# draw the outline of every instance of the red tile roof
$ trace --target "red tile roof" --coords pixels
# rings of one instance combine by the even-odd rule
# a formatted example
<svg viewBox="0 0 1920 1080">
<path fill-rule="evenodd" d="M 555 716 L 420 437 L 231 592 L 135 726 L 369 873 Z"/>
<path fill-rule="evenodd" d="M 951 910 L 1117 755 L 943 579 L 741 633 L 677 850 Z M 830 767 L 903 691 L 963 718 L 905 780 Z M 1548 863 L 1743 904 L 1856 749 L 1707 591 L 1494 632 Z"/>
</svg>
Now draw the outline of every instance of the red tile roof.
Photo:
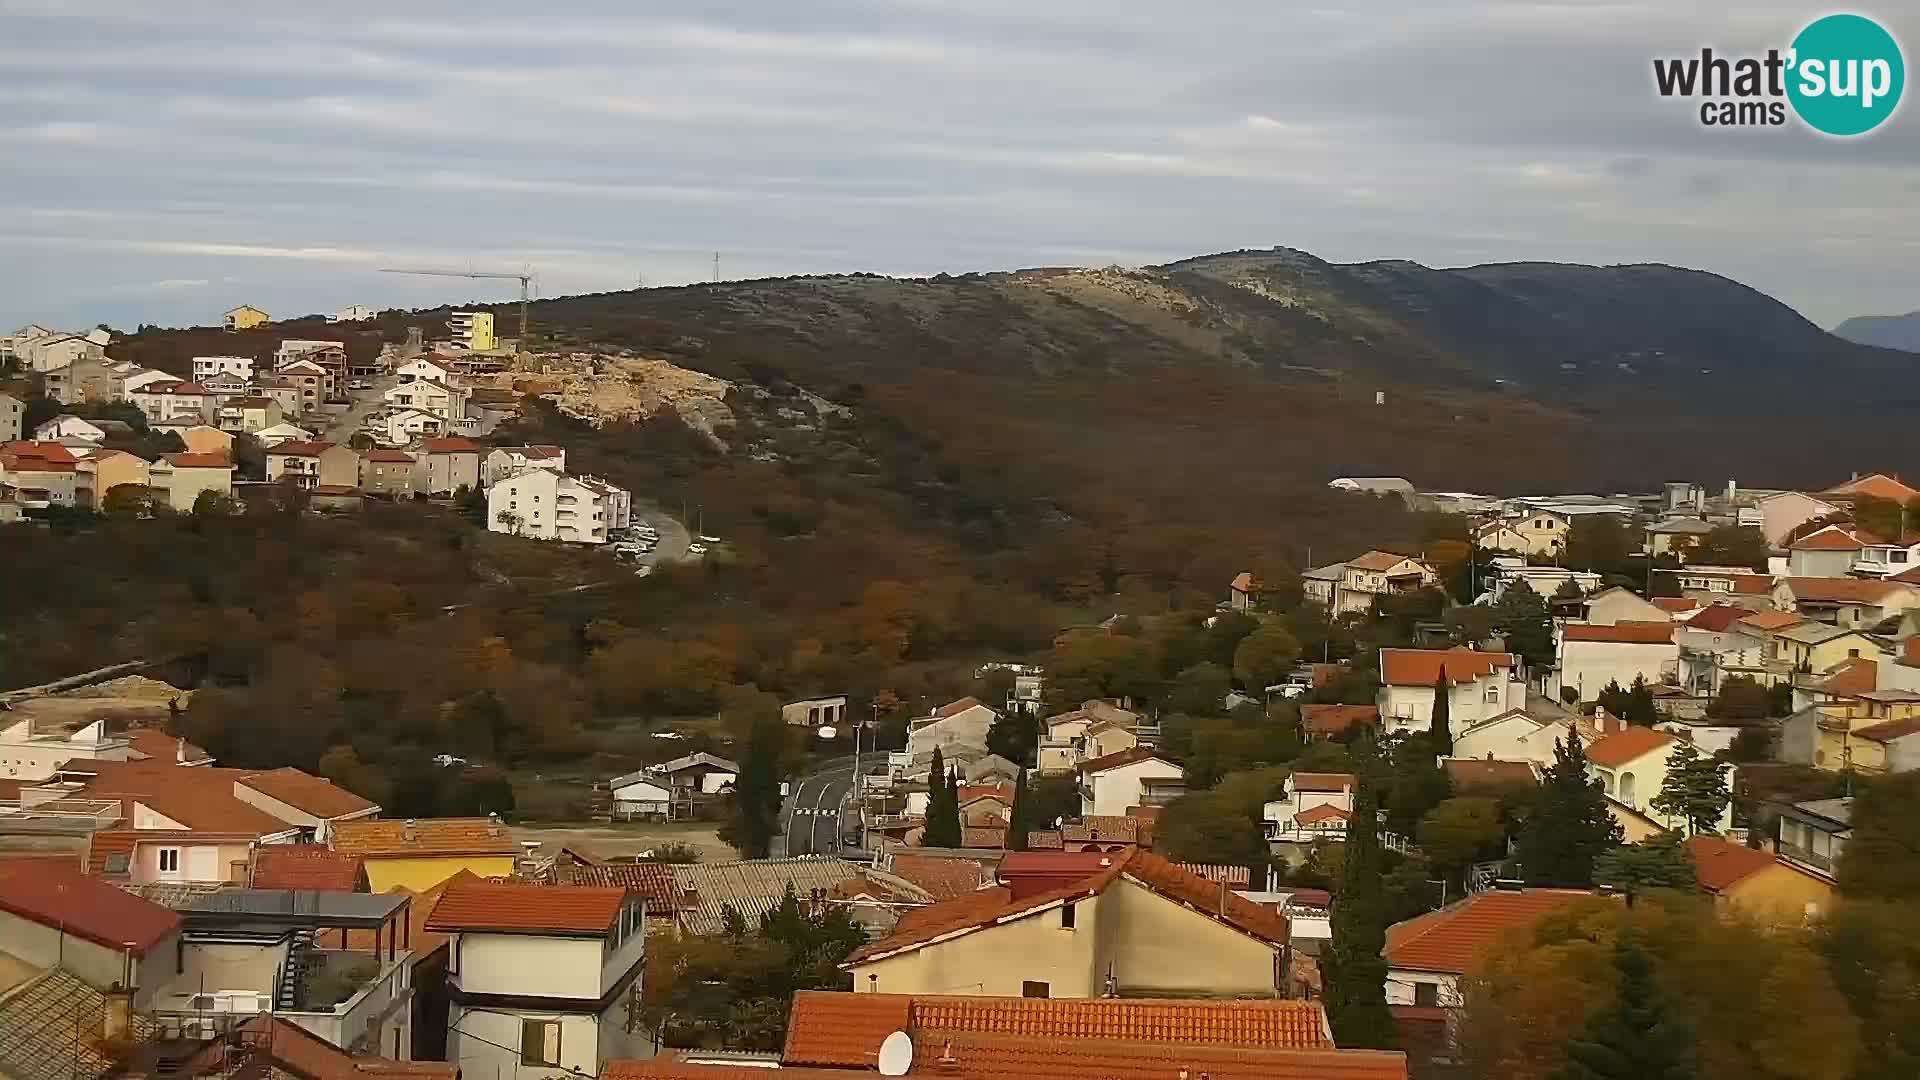
<svg viewBox="0 0 1920 1080">
<path fill-rule="evenodd" d="M 1063 825 L 1060 831 L 1063 841 L 1067 843 L 1138 843 L 1141 820 L 1130 816 L 1104 815 L 1089 815 L 1078 822 Z"/>
<path fill-rule="evenodd" d="M 1856 657 L 1844 660 L 1829 670 L 1820 685 L 1822 690 L 1831 694 L 1856 694 L 1874 690 L 1878 687 L 1878 664 L 1874 660 Z"/>
<path fill-rule="evenodd" d="M 648 913 L 660 916 L 671 915 L 680 905 L 680 892 L 672 865 L 658 862 L 631 862 L 627 863 L 603 863 L 572 867 L 566 885 L 627 889 L 645 898 Z"/>
<path fill-rule="evenodd" d="M 1673 735 L 1653 728 L 1630 725 L 1624 730 L 1603 737 L 1586 748 L 1586 756 L 1594 764 L 1609 768 L 1619 767 L 1650 753 L 1669 747 L 1677 741 Z"/>
<path fill-rule="evenodd" d="M 918 886 L 939 901 L 969 894 L 977 890 L 987 877 L 979 860 L 971 858 L 900 852 L 892 856 L 887 871 Z"/>
<path fill-rule="evenodd" d="M 1491 946 L 1505 933 L 1527 929 L 1544 916 L 1575 903 L 1593 899 L 1592 894 L 1570 890 L 1530 889 L 1518 891 L 1489 891 L 1450 906 L 1388 927 L 1385 954 L 1390 968 L 1468 975 L 1476 971 Z"/>
<path fill-rule="evenodd" d="M 1782 579 L 1797 601 L 1839 603 L 1880 604 L 1890 595 L 1908 591 L 1909 587 L 1903 583 L 1871 579 L 1803 577 L 1789 577 Z"/>
<path fill-rule="evenodd" d="M 1790 550 L 1859 550 L 1867 546 L 1882 542 L 1870 534 L 1850 527 L 1837 524 L 1829 524 L 1803 536 L 1790 545 Z"/>
<path fill-rule="evenodd" d="M 1357 785 L 1355 775 L 1347 773 L 1294 772 L 1289 778 L 1293 790 L 1322 793 L 1331 793 L 1354 789 Z"/>
<path fill-rule="evenodd" d="M 1456 794 L 1536 786 L 1540 783 L 1540 774 L 1533 762 L 1483 759 L 1447 759 L 1443 765 Z"/>
<path fill-rule="evenodd" d="M 1241 572 L 1233 578 L 1230 584 L 1232 590 L 1243 593 L 1250 593 L 1254 587 L 1254 578 L 1249 572 Z"/>
<path fill-rule="evenodd" d="M 1736 618 L 1735 622 L 1757 629 L 1769 631 L 1794 626 L 1807 621 L 1803 617 L 1789 612 L 1770 610 L 1749 612 Z"/>
<path fill-rule="evenodd" d="M 1351 813 L 1330 803 L 1317 805 L 1294 815 L 1294 823 L 1301 825 L 1311 825 L 1334 820 L 1345 821 L 1351 819 Z"/>
<path fill-rule="evenodd" d="M 324 441 L 288 440 L 277 444 L 266 451 L 268 456 L 285 456 L 318 457 L 333 448 L 335 444 Z"/>
<path fill-rule="evenodd" d="M 1563 640 L 1571 642 L 1595 642 L 1599 643 L 1671 645 L 1674 631 L 1671 623 L 1623 622 L 1611 625 L 1569 624 L 1563 627 Z"/>
<path fill-rule="evenodd" d="M 419 448 L 426 453 L 479 453 L 483 448 L 468 439 L 457 436 L 449 436 L 426 439 Z"/>
<path fill-rule="evenodd" d="M 1443 666 L 1450 684 L 1457 685 L 1472 682 L 1497 670 L 1511 668 L 1516 664 L 1513 654 L 1478 651 L 1464 648 L 1433 650 L 1382 648 L 1380 652 L 1381 681 L 1386 685 L 1407 686 L 1431 686 L 1437 681 Z"/>
<path fill-rule="evenodd" d="M 1752 875 L 1777 864 L 1776 855 L 1734 844 L 1718 836 L 1694 836 L 1686 841 L 1685 846 L 1694 863 L 1696 878 L 1701 888 L 1710 893 L 1717 893 Z"/>
<path fill-rule="evenodd" d="M 364 888 L 363 860 L 316 844 L 271 844 L 261 846 L 255 853 L 251 886 L 260 889 L 284 889 L 352 892 Z"/>
<path fill-rule="evenodd" d="M 118 798 L 134 800 L 189 829 L 266 836 L 289 832 L 295 826 L 235 796 L 234 784 L 254 774 L 243 770 L 209 767 L 182 768 L 170 760 L 160 759 L 136 762 L 80 760 L 63 763 L 61 770 L 89 776 L 80 795 L 87 798 Z"/>
<path fill-rule="evenodd" d="M 1005 822 L 995 826 L 963 827 L 961 831 L 961 847 L 967 849 L 1000 849 L 1004 848 L 1005 832 Z"/>
<path fill-rule="evenodd" d="M 1721 632 L 1726 630 L 1736 622 L 1753 614 L 1752 610 L 1734 605 L 1714 604 L 1699 611 L 1686 620 L 1686 627 L 1713 632 Z"/>
<path fill-rule="evenodd" d="M 1156 760 L 1169 764 L 1178 764 L 1172 760 L 1146 747 L 1134 747 L 1088 760 L 1080 765 L 1080 771 L 1085 774 L 1098 773 L 1149 760 Z"/>
<path fill-rule="evenodd" d="M 176 468 L 211 468 L 232 469 L 232 461 L 223 453 L 187 453 L 163 454 L 161 458 Z"/>
<path fill-rule="evenodd" d="M 212 758 L 204 748 L 158 729 L 150 728 L 136 728 L 126 732 L 130 748 L 150 760 L 189 765 L 212 762 Z"/>
<path fill-rule="evenodd" d="M 1654 597 L 1649 600 L 1654 606 L 1671 613 L 1681 613 L 1691 611 L 1700 606 L 1697 600 L 1685 597 Z"/>
<path fill-rule="evenodd" d="M 934 719 L 946 719 L 983 704 L 974 697 L 968 696 L 935 709 L 932 715 Z"/>
<path fill-rule="evenodd" d="M 1739 574 L 1732 579 L 1732 592 L 1737 595 L 1764 595 L 1770 593 L 1775 581 L 1770 574 Z"/>
<path fill-rule="evenodd" d="M 113 950 L 127 949 L 140 957 L 179 930 L 181 919 L 175 912 L 130 893 L 104 880 L 81 873 L 78 868 L 59 868 L 37 861 L 0 861 L 0 910 L 47 927 L 52 927 Z"/>
<path fill-rule="evenodd" d="M 613 928 L 630 894 L 627 889 L 476 881 L 459 883 L 447 889 L 434 908 L 425 928 L 435 932 L 500 932 L 571 936 L 602 936 Z"/>
<path fill-rule="evenodd" d="M 1346 565 L 1353 568 L 1377 572 L 1388 570 L 1405 561 L 1419 561 L 1413 557 L 1380 550 L 1371 550 L 1356 558 L 1348 561 Z"/>
<path fill-rule="evenodd" d="M 404 451 L 395 449 L 381 449 L 377 448 L 366 451 L 363 455 L 364 460 L 373 462 L 404 463 L 411 464 L 414 460 L 413 456 Z"/>
<path fill-rule="evenodd" d="M 1345 1050 L 1286 1050 L 1155 1042 L 1132 1042 L 989 1035 L 940 1036 L 937 1046 L 917 1045 L 914 1066 L 904 1075 L 910 1080 L 1173 1080 L 1182 1073 L 1211 1080 L 1407 1080 L 1407 1056 L 1395 1051 Z M 650 1060 L 611 1060 L 600 1069 L 599 1080 L 766 1080 L 766 1068 L 753 1066 L 689 1064 L 664 1055 Z M 782 1080 L 849 1080 L 850 1071 L 843 1067 L 781 1067 Z"/>
<path fill-rule="evenodd" d="M 318 818 L 331 819 L 377 811 L 377 805 L 323 778 L 314 776 L 292 767 L 283 767 L 271 771 L 252 774 L 241 781 L 244 786 Z"/>
<path fill-rule="evenodd" d="M 1341 734 L 1357 724 L 1376 725 L 1379 718 L 1378 707 L 1372 705 L 1322 704 L 1307 704 L 1300 707 L 1301 720 L 1305 730 L 1313 735 L 1330 736 Z"/>
<path fill-rule="evenodd" d="M 333 849 L 368 858 L 426 856 L 518 855 L 520 848 L 503 824 L 492 818 L 438 818 L 411 820 L 358 820 L 336 823 L 331 830 Z"/>
<path fill-rule="evenodd" d="M 267 1036 L 262 1043 L 264 1056 L 277 1067 L 270 1070 L 258 1068 L 259 1063 L 249 1063 L 263 1075 L 289 1075 L 305 1080 L 454 1080 L 460 1070 L 456 1063 L 421 1061 L 400 1062 L 387 1059 L 350 1055 L 294 1024 L 271 1014 L 259 1014 L 239 1024 L 238 1031 Z M 185 1060 L 178 1072 L 183 1076 L 214 1076 L 231 1067 L 224 1044 L 216 1040 Z"/>
<path fill-rule="evenodd" d="M 1318 1002 L 1286 1000 L 1038 999 L 802 991 L 793 997 L 782 1064 L 864 1068 L 873 1065 L 882 1039 L 900 1029 L 926 1047 L 947 1036 L 984 1035 L 1050 1039 L 1134 1041 L 1276 1049 L 1333 1049 L 1333 1043 L 1324 1011 Z"/>
<path fill-rule="evenodd" d="M 1875 473 L 1856 478 L 1818 493 L 1830 496 L 1865 496 L 1887 499 L 1903 504 L 1920 497 L 1920 492 L 1897 479 L 1884 473 Z"/>
<path fill-rule="evenodd" d="M 976 799 L 989 798 L 1011 805 L 1015 792 L 1012 784 L 996 783 L 992 784 L 961 784 L 956 792 L 959 804 L 963 806 Z"/>
</svg>

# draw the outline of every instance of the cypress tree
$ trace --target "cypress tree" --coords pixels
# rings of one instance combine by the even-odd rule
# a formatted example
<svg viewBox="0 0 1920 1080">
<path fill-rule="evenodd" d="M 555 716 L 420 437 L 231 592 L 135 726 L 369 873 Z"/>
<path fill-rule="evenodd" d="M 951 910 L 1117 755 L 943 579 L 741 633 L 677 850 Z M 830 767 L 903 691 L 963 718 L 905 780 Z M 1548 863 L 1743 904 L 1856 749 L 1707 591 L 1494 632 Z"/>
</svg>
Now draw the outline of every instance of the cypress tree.
<svg viewBox="0 0 1920 1080">
<path fill-rule="evenodd" d="M 1560 1071 L 1556 1080 L 1692 1080 L 1699 1075 L 1694 1038 L 1685 1025 L 1673 1019 L 1674 1011 L 1662 998 L 1652 979 L 1650 963 L 1642 946 L 1625 933 L 1615 947 L 1615 965 L 1618 972 L 1618 997 L 1613 1007 L 1594 1016 L 1583 1032 L 1567 1042 L 1567 1065 Z"/>
<path fill-rule="evenodd" d="M 1385 996 L 1387 967 L 1383 952 L 1385 946 L 1386 908 L 1383 890 L 1384 860 L 1378 833 L 1377 798 L 1371 776 L 1375 750 L 1371 732 L 1363 732 L 1353 745 L 1357 787 L 1344 846 L 1342 875 L 1337 891 L 1331 923 L 1332 936 L 1324 982 L 1327 1006 L 1336 1044 L 1344 1048 L 1390 1049 L 1398 1043 Z"/>
<path fill-rule="evenodd" d="M 1599 780 L 1587 777 L 1588 760 L 1576 734 L 1556 743 L 1556 761 L 1548 770 L 1540 798 L 1520 838 L 1517 852 L 1527 884 L 1571 888 L 1591 888 L 1595 858 L 1621 842 L 1624 829 L 1610 816 Z"/>
<path fill-rule="evenodd" d="M 1027 836 L 1029 829 L 1027 821 L 1027 773 L 1024 767 L 1017 771 L 1013 803 L 1009 811 L 1007 828 L 1003 846 L 1008 851 L 1023 851 L 1027 849 Z"/>
<path fill-rule="evenodd" d="M 962 841 L 959 818 L 957 779 L 946 770 L 943 753 L 936 747 L 931 761 L 929 777 L 929 795 L 921 845 L 929 847 L 960 847 Z"/>
<path fill-rule="evenodd" d="M 1429 732 L 1433 755 L 1442 756 L 1451 756 L 1455 747 L 1450 729 L 1450 710 L 1451 686 L 1443 663 L 1436 677 L 1434 688 L 1434 701 Z"/>
</svg>

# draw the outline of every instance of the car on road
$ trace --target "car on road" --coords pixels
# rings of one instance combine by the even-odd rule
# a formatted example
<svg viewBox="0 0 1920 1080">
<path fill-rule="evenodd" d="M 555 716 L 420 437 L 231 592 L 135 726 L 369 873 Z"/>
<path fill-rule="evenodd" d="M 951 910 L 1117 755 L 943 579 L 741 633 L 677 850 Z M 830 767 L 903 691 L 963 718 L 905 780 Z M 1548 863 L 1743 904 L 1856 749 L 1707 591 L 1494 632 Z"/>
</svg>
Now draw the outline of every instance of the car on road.
<svg viewBox="0 0 1920 1080">
<path fill-rule="evenodd" d="M 645 549 L 640 543 L 628 541 L 622 541 L 612 545 L 611 549 L 615 555 L 640 555 Z"/>
<path fill-rule="evenodd" d="M 708 545 L 717 545 L 723 541 L 719 538 L 711 535 L 701 534 L 697 539 L 702 543 Z"/>
<path fill-rule="evenodd" d="M 698 543 L 688 545 L 687 550 L 689 554 L 696 555 L 703 555 L 707 553 L 709 549 L 706 545 Z"/>
<path fill-rule="evenodd" d="M 374 389 L 374 383 L 367 380 L 352 380 L 348 385 L 350 390 L 359 391 L 369 391 Z"/>
</svg>

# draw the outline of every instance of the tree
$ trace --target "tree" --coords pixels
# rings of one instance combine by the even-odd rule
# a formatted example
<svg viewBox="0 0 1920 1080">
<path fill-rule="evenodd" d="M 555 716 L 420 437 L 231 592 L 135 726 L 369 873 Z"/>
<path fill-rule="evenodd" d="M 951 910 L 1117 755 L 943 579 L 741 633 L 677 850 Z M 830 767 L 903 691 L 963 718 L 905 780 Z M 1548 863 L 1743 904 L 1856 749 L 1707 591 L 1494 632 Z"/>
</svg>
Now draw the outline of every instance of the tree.
<svg viewBox="0 0 1920 1080">
<path fill-rule="evenodd" d="M 963 846 L 958 801 L 957 779 L 946 770 L 942 751 L 936 746 L 932 756 L 929 775 L 929 795 L 921 842 L 921 846 L 932 847 L 957 848 Z"/>
<path fill-rule="evenodd" d="M 1564 565 L 1577 569 L 1595 572 L 1605 575 L 1626 573 L 1638 545 L 1632 542 L 1627 527 L 1611 515 L 1581 515 L 1573 521 L 1569 530 L 1564 555 Z"/>
<path fill-rule="evenodd" d="M 1912 934 L 1916 912 L 1912 904 L 1851 900 L 1831 911 L 1816 933 L 1815 942 L 1852 1014 L 1860 1020 L 1862 1052 L 1854 1080 L 1907 1080 L 1920 1074 L 1920 941 Z"/>
<path fill-rule="evenodd" d="M 1332 941 L 1326 954 L 1325 998 L 1337 1046 L 1355 1049 L 1388 1049 L 1397 1043 L 1393 1021 L 1385 1000 L 1386 963 L 1384 957 L 1386 918 L 1383 891 L 1383 857 L 1377 830 L 1377 800 L 1367 772 L 1373 749 L 1369 735 L 1354 744 L 1363 760 L 1344 846 L 1342 871 L 1332 917 Z"/>
<path fill-rule="evenodd" d="M 1839 861 L 1837 878 L 1840 889 L 1848 899 L 1877 899 L 1906 902 L 1920 896 L 1920 772 L 1906 772 L 1859 782 L 1851 813 L 1852 830 Z"/>
<path fill-rule="evenodd" d="M 1641 893 L 1653 889 L 1668 889 L 1692 893 L 1697 887 L 1694 862 L 1677 831 L 1670 831 L 1639 843 L 1618 846 L 1601 853 L 1594 862 L 1594 879 L 1596 884 L 1609 886 L 1624 894 L 1630 906 Z"/>
<path fill-rule="evenodd" d="M 1545 667 L 1553 662 L 1555 654 L 1551 617 L 1547 604 L 1525 581 L 1515 581 L 1505 589 L 1496 607 L 1507 641 L 1509 651 L 1519 655 L 1528 667 Z"/>
<path fill-rule="evenodd" d="M 1651 801 L 1652 808 L 1672 818 L 1685 819 L 1690 835 L 1703 832 L 1714 833 L 1732 798 L 1723 766 L 1716 759 L 1703 757 L 1691 742 L 1680 741 L 1667 758 L 1667 773 L 1659 792 Z"/>
<path fill-rule="evenodd" d="M 1233 654 L 1233 674 L 1247 692 L 1258 695 L 1268 686 L 1276 683 L 1294 667 L 1300 656 L 1300 644 L 1279 621 L 1267 622 L 1240 641 Z"/>
<path fill-rule="evenodd" d="M 1651 688 L 1647 683 L 1643 675 L 1636 675 L 1632 685 L 1627 694 L 1625 719 L 1631 724 L 1652 728 L 1659 720 Z"/>
<path fill-rule="evenodd" d="M 1222 711 L 1223 700 L 1232 687 L 1232 675 L 1225 667 L 1208 661 L 1184 668 L 1175 677 L 1165 704 L 1168 712 L 1203 717 L 1219 716 Z"/>
<path fill-rule="evenodd" d="M 1432 867 L 1457 887 L 1464 884 L 1467 871 L 1475 861 L 1500 855 L 1505 833 L 1499 800 L 1490 798 L 1462 797 L 1445 800 L 1420 819 L 1418 831 L 1419 846 Z"/>
<path fill-rule="evenodd" d="M 1617 680 L 1611 678 L 1606 686 L 1602 688 L 1596 696 L 1596 704 L 1610 715 L 1625 720 L 1631 707 L 1629 692 L 1618 684 Z"/>
<path fill-rule="evenodd" d="M 1030 800 L 1027 790 L 1027 770 L 1023 767 L 1017 772 L 1013 802 L 1009 812 L 1004 844 L 1005 849 L 1012 851 L 1026 851 L 1029 828 L 1027 817 Z"/>
<path fill-rule="evenodd" d="M 1586 595 L 1585 590 L 1581 587 L 1576 579 L 1571 576 L 1563 580 L 1556 590 L 1552 598 L 1554 602 L 1579 601 L 1584 599 Z"/>
<path fill-rule="evenodd" d="M 1608 811 L 1600 782 L 1588 777 L 1588 760 L 1576 734 L 1556 742 L 1554 764 L 1550 766 L 1538 801 L 1521 834 L 1517 853 L 1527 884 L 1585 889 L 1592 885 L 1595 858 L 1620 842 L 1624 830 Z"/>
<path fill-rule="evenodd" d="M 1024 708 L 1014 707 L 996 717 L 987 733 L 986 742 L 988 751 L 1022 767 L 1032 762 L 1039 739 L 1039 719 Z"/>
<path fill-rule="evenodd" d="M 1684 562 L 1720 566 L 1744 566 L 1758 573 L 1766 572 L 1770 551 L 1768 543 L 1758 528 L 1750 526 L 1722 525 L 1715 528 L 1685 549 Z"/>
<path fill-rule="evenodd" d="M 1625 934 L 1615 946 L 1615 964 L 1618 974 L 1618 994 L 1614 1006 L 1592 1017 L 1585 1031 L 1567 1044 L 1568 1065 L 1560 1074 L 1560 1080 L 1688 1080 L 1699 1075 L 1693 1038 L 1689 1030 L 1674 1018 L 1677 1011 L 1666 1003 L 1653 981 L 1652 966 L 1641 944 Z"/>
<path fill-rule="evenodd" d="M 1392 744 L 1390 770 L 1384 779 L 1386 802 L 1385 822 L 1390 831 L 1403 838 L 1414 837 L 1423 818 L 1452 795 L 1451 784 L 1424 733 L 1401 737 Z"/>
<path fill-rule="evenodd" d="M 198 517 L 221 516 L 232 516 L 243 512 L 243 506 L 237 499 L 208 488 L 200 492 L 194 502 L 191 513 Z"/>
<path fill-rule="evenodd" d="M 1431 752 L 1438 756 L 1451 756 L 1455 747 L 1450 727 L 1450 706 L 1452 690 L 1452 683 L 1448 676 L 1443 662 L 1437 674 L 1433 689 L 1433 704 L 1428 735 Z"/>
<path fill-rule="evenodd" d="M 1716 719 L 1739 720 L 1765 720 L 1771 712 L 1772 697 L 1768 689 L 1750 677 L 1741 674 L 1724 678 L 1717 693 L 1707 706 L 1707 715 Z"/>
<path fill-rule="evenodd" d="M 764 858 L 768 856 L 773 836 L 777 833 L 782 797 L 780 791 L 781 761 L 785 747 L 786 728 L 776 709 L 756 717 L 752 723 L 732 795 L 732 815 L 722 837 L 740 850 L 744 858 Z"/>
</svg>

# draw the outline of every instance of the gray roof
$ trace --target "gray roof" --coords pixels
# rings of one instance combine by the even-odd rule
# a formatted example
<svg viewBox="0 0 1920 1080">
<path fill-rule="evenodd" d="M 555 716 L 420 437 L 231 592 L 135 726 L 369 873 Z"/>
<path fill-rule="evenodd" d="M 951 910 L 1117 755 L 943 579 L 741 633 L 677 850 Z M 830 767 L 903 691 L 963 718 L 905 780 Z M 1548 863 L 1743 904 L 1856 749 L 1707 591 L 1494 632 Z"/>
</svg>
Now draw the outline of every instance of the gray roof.
<svg viewBox="0 0 1920 1080">
<path fill-rule="evenodd" d="M 307 890 L 235 889 L 210 893 L 189 902 L 180 910 L 191 921 L 256 921 L 323 926 L 377 927 L 410 902 L 410 896 L 400 893 L 361 893 Z"/>
<path fill-rule="evenodd" d="M 659 764 L 646 771 L 657 775 L 674 773 L 698 766 L 706 766 L 738 775 L 739 767 L 735 762 L 704 752 L 696 752 Z"/>
<path fill-rule="evenodd" d="M 1799 643 L 1811 645 L 1838 638 L 1859 632 L 1856 628 L 1839 627 L 1833 624 L 1817 622 L 1806 622 L 1775 631 L 1775 636 Z"/>
<path fill-rule="evenodd" d="M 1711 532 L 1714 526 L 1703 520 L 1695 518 L 1671 518 L 1645 526 L 1644 531 L 1648 533 L 1688 534 L 1703 535 Z"/>
<path fill-rule="evenodd" d="M 1837 822 L 1850 825 L 1851 821 L 1851 807 L 1854 800 L 1850 797 L 1801 802 L 1794 804 L 1794 808 Z"/>
<path fill-rule="evenodd" d="M 1301 575 L 1302 579 L 1325 580 L 1339 580 L 1345 576 L 1346 563 L 1335 563 L 1305 571 Z"/>
<path fill-rule="evenodd" d="M 723 908 L 731 905 L 751 927 L 756 926 L 761 915 L 778 904 L 790 883 L 799 897 L 806 898 L 816 889 L 831 893 L 840 883 L 866 877 L 922 902 L 931 902 L 932 896 L 907 880 L 834 857 L 798 857 L 721 863 L 676 865 L 673 872 L 681 891 L 692 893 L 693 906 L 682 911 L 682 919 L 690 933 L 716 934 L 724 930 Z"/>
</svg>

